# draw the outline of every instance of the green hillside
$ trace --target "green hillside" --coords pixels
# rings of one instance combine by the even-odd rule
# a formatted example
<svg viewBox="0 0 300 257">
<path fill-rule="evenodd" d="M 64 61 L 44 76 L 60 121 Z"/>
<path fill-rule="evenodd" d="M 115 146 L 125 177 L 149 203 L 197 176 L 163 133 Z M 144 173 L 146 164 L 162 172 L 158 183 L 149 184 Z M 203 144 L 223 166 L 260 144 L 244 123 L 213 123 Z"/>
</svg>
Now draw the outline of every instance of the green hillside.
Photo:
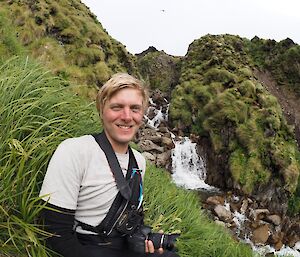
<svg viewBox="0 0 300 257">
<path fill-rule="evenodd" d="M 48 1 L 43 0 L 37 1 L 17 0 L 15 1 L 0 1 L 0 13 L 3 24 L 12 28 L 18 40 L 25 48 L 27 54 L 38 60 L 53 71 L 55 75 L 58 75 L 75 83 L 79 86 L 84 85 L 82 94 L 86 93 L 93 99 L 93 89 L 100 86 L 114 73 L 120 71 L 127 71 L 131 73 L 136 73 L 134 61 L 134 56 L 127 52 L 124 46 L 110 36 L 96 19 L 96 16 L 89 11 L 89 9 L 78 0 L 70 0 Z M 86 90 L 87 84 L 91 89 Z M 5 44 L 10 48 L 9 43 Z"/>
</svg>

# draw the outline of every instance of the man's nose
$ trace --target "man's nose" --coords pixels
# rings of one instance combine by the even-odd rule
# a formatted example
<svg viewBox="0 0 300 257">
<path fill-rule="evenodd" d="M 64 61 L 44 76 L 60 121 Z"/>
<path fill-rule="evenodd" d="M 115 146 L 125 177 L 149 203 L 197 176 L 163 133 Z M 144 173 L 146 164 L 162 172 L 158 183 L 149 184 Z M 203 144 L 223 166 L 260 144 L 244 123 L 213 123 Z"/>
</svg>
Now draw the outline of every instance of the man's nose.
<svg viewBox="0 0 300 257">
<path fill-rule="evenodd" d="M 132 119 L 132 115 L 131 110 L 130 108 L 124 108 L 122 114 L 122 119 L 128 121 L 130 121 Z"/>
</svg>

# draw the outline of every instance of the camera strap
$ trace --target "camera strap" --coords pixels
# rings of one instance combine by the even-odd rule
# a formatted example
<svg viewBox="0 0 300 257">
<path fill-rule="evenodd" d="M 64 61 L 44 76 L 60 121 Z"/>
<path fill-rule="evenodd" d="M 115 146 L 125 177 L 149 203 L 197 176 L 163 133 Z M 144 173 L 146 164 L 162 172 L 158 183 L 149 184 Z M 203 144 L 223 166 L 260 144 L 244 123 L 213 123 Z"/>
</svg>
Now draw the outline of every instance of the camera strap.
<svg viewBox="0 0 300 257">
<path fill-rule="evenodd" d="M 104 131 L 102 133 L 94 135 L 93 136 L 105 154 L 110 167 L 114 175 L 119 191 L 106 216 L 99 225 L 95 227 L 76 220 L 78 226 L 79 225 L 85 230 L 94 232 L 102 236 L 106 236 L 110 235 L 115 227 L 120 227 L 121 233 L 129 233 L 134 230 L 143 222 L 142 209 L 140 208 L 142 201 L 142 179 L 138 165 L 131 148 L 128 146 L 129 157 L 128 170 L 127 168 L 126 180 L 125 178 L 115 153 Z"/>
</svg>

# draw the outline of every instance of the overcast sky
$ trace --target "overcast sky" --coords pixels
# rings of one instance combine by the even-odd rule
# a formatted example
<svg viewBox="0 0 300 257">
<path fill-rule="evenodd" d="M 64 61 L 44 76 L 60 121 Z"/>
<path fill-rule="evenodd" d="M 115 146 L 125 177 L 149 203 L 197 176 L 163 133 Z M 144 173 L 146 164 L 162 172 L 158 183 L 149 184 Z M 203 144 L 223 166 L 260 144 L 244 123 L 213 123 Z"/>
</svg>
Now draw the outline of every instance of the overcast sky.
<svg viewBox="0 0 300 257">
<path fill-rule="evenodd" d="M 81 0 L 95 14 L 102 25 L 112 37 L 124 44 L 129 52 L 133 54 L 142 52 L 150 46 L 154 46 L 159 50 L 163 50 L 167 53 L 173 55 L 185 55 L 189 45 L 194 40 L 199 38 L 207 34 L 224 34 L 226 33 L 236 35 L 250 39 L 256 35 L 261 38 L 268 39 L 282 40 L 288 37 L 292 39 L 295 43 L 300 44 L 300 0 L 226 0 L 124 0 Z"/>
</svg>

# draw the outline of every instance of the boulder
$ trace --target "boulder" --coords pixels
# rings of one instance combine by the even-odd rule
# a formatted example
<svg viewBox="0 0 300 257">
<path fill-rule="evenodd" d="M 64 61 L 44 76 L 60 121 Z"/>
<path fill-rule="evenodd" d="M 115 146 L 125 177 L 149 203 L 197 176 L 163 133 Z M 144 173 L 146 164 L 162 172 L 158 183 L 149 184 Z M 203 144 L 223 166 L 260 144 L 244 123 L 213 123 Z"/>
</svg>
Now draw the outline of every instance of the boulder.
<svg viewBox="0 0 300 257">
<path fill-rule="evenodd" d="M 275 215 L 268 215 L 265 220 L 275 225 L 275 226 L 279 226 L 281 223 L 281 217 L 279 215 L 273 214 Z"/>
<path fill-rule="evenodd" d="M 232 219 L 232 213 L 225 207 L 221 205 L 216 205 L 214 209 L 214 211 L 220 220 L 227 222 L 230 222 Z"/>
<path fill-rule="evenodd" d="M 171 157 L 171 152 L 169 149 L 168 151 L 158 154 L 157 153 L 156 160 L 156 166 L 159 167 L 163 167 L 167 168 L 167 167 L 169 163 L 169 161 Z"/>
<path fill-rule="evenodd" d="M 210 205 L 224 205 L 225 199 L 224 201 L 224 197 L 216 195 L 217 196 L 211 196 L 206 199 L 206 203 Z"/>
<path fill-rule="evenodd" d="M 143 152 L 142 154 L 145 158 L 145 159 L 149 161 L 153 164 L 155 164 L 156 160 L 156 156 L 151 153 L 147 152 Z"/>
<path fill-rule="evenodd" d="M 252 240 L 255 244 L 265 244 L 267 241 L 269 237 L 270 232 L 269 230 L 269 226 L 267 224 L 263 224 L 265 225 L 260 226 L 253 231 Z"/>
<path fill-rule="evenodd" d="M 138 144 L 138 145 L 142 151 L 146 151 L 149 152 L 153 151 L 157 153 L 162 153 L 164 150 L 164 148 L 157 145 L 151 141 L 146 139 L 147 140 L 140 141 Z"/>
</svg>

